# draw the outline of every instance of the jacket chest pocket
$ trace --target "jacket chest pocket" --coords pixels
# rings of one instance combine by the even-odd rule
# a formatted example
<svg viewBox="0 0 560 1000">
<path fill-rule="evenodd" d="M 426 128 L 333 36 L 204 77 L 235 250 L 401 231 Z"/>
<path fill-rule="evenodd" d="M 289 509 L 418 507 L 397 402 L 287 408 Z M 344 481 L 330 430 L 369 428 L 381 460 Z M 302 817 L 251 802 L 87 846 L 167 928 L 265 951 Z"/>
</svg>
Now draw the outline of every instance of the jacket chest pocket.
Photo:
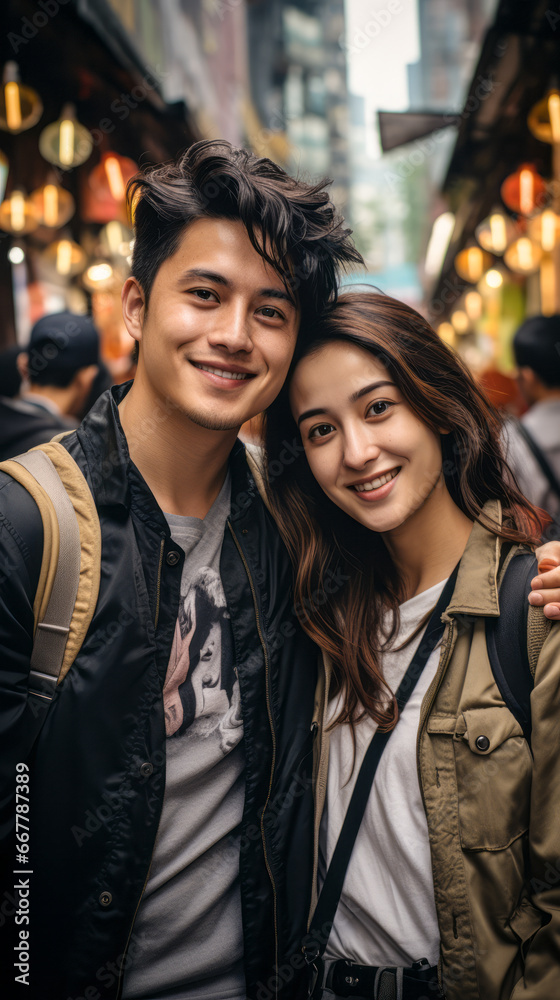
<svg viewBox="0 0 560 1000">
<path fill-rule="evenodd" d="M 506 848 L 528 830 L 532 766 L 532 756 L 519 724 L 507 708 L 497 707 L 467 710 L 458 719 L 454 737 L 454 745 L 458 800 L 459 826 L 462 847 L 467 850 L 500 850 Z"/>
</svg>

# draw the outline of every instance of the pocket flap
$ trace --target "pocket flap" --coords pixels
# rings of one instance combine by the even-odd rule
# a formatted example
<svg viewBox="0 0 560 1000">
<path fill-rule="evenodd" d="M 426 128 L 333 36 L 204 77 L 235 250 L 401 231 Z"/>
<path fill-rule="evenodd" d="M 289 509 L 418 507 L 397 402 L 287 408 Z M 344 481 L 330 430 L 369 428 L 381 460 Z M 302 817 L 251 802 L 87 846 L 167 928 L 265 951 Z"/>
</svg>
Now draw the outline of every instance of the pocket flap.
<svg viewBox="0 0 560 1000">
<path fill-rule="evenodd" d="M 523 737 L 523 731 L 518 722 L 508 709 L 501 706 L 472 709 L 463 711 L 464 727 L 458 724 L 457 732 L 463 732 L 463 738 L 467 740 L 471 751 L 476 754 L 483 755 L 489 754 L 509 738 L 519 736 Z"/>
</svg>

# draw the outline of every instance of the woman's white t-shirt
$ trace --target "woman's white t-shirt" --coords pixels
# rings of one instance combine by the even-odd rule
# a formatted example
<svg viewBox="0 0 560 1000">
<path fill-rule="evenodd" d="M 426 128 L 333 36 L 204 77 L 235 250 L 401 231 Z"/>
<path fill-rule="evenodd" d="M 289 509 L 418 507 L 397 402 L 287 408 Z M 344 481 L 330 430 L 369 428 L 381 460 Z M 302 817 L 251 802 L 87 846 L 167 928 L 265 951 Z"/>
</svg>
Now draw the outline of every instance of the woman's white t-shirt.
<svg viewBox="0 0 560 1000">
<path fill-rule="evenodd" d="M 408 966 L 425 957 L 432 966 L 438 963 L 439 941 L 427 823 L 422 803 L 417 770 L 417 736 L 422 700 L 437 671 L 440 653 L 439 645 L 431 654 L 381 758 L 348 868 L 341 898 L 325 954 L 327 960 L 345 958 L 355 963 L 370 966 Z M 331 731 L 327 797 L 321 826 L 320 847 L 320 875 L 324 878 L 325 862 L 330 863 L 364 755 L 377 726 L 368 716 L 356 726 L 356 766 L 349 782 L 353 758 L 352 734 L 349 725 L 338 725 Z M 396 650 L 435 605 L 445 585 L 444 581 L 400 605 L 400 629 L 389 649 L 383 652 L 382 670 L 389 687 L 395 692 L 419 644 L 424 630 L 401 651 Z M 337 713 L 340 703 L 338 696 L 329 703 L 329 720 Z"/>
</svg>

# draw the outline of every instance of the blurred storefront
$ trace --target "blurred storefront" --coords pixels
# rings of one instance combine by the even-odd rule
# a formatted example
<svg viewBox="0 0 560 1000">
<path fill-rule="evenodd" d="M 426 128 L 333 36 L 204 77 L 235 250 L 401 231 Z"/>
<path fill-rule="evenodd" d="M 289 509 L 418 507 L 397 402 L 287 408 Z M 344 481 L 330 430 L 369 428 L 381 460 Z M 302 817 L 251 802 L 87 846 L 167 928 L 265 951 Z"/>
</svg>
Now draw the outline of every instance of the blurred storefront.
<svg viewBox="0 0 560 1000">
<path fill-rule="evenodd" d="M 441 211 L 432 231 L 439 248 L 441 263 L 436 276 L 427 286 L 428 309 L 440 335 L 457 347 L 475 371 L 490 367 L 506 372 L 512 367 L 511 336 L 526 315 L 560 313 L 560 8 L 540 0 L 516 3 L 500 0 L 492 26 L 486 33 L 462 113 L 458 117 L 458 134 L 441 192 Z"/>
<path fill-rule="evenodd" d="M 245 0 L 224 0 L 218 4 L 172 0 L 166 2 L 139 0 L 14 0 L 4 15 L 0 49 L 1 86 L 0 99 L 0 294 L 2 302 L 0 349 L 15 340 L 25 345 L 32 324 L 45 313 L 68 308 L 77 312 L 91 311 L 102 333 L 104 357 L 117 379 L 128 370 L 132 343 L 122 324 L 119 291 L 128 271 L 132 233 L 125 203 L 125 184 L 141 165 L 166 161 L 201 137 L 222 136 L 238 143 L 244 140 L 243 99 L 249 86 Z"/>
</svg>

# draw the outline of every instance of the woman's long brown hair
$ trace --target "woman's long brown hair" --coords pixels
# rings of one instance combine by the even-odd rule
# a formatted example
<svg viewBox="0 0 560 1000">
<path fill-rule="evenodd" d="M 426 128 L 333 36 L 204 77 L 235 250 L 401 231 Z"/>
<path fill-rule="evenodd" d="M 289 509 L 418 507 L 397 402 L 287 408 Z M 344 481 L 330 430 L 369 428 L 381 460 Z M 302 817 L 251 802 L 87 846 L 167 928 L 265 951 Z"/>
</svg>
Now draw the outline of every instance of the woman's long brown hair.
<svg viewBox="0 0 560 1000">
<path fill-rule="evenodd" d="M 284 389 L 269 409 L 266 418 L 266 453 L 269 500 L 295 569 L 295 610 L 305 631 L 331 657 L 333 664 L 332 694 L 342 692 L 343 703 L 335 721 L 353 724 L 367 713 L 383 731 L 393 728 L 397 718 L 396 701 L 383 680 L 380 664 L 382 645 L 398 631 L 398 607 L 403 599 L 403 585 L 381 536 L 352 519 L 325 496 L 310 472 L 299 433 L 289 406 L 289 385 L 296 362 L 333 340 L 355 345 L 371 353 L 387 368 L 412 411 L 437 435 L 443 426 L 450 432 L 441 436 L 444 478 L 453 501 L 473 521 L 481 523 L 493 533 L 514 543 L 536 543 L 538 518 L 535 510 L 517 489 L 502 452 L 500 420 L 459 358 L 444 344 L 421 315 L 403 303 L 378 293 L 347 292 L 322 316 L 314 329 L 301 332 L 297 353 Z M 503 517 L 501 526 L 485 517 L 481 508 L 491 499 L 501 500 Z M 389 636 L 381 630 L 385 610 L 394 612 Z"/>
</svg>

